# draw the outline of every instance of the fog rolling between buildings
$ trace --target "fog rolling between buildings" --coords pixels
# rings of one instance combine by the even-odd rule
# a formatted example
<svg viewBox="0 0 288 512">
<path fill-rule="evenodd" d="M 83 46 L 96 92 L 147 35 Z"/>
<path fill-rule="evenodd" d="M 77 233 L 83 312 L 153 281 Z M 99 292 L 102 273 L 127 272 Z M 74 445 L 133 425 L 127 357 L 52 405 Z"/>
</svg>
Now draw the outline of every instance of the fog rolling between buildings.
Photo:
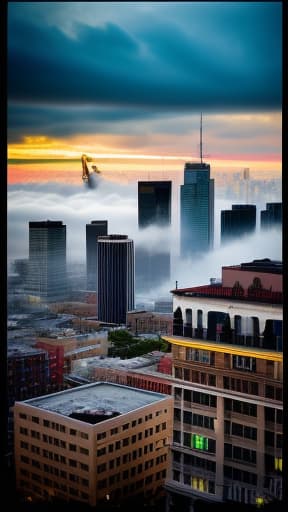
<svg viewBox="0 0 288 512">
<path fill-rule="evenodd" d="M 282 229 L 260 230 L 258 220 L 255 234 L 227 243 L 224 247 L 220 242 L 220 211 L 231 206 L 237 200 L 218 199 L 216 190 L 215 206 L 214 249 L 204 254 L 186 259 L 181 259 L 179 255 L 179 204 L 172 203 L 172 222 L 171 227 L 150 226 L 140 231 L 138 227 L 137 182 L 128 185 L 106 181 L 103 176 L 90 175 L 92 186 L 87 184 L 77 187 L 67 184 L 49 182 L 41 184 L 32 183 L 11 185 L 8 189 L 8 228 L 7 232 L 8 252 L 8 262 L 20 258 L 28 258 L 29 242 L 29 221 L 52 220 L 62 220 L 67 227 L 67 262 L 86 263 L 86 237 L 85 226 L 93 220 L 108 220 L 108 234 L 125 234 L 134 241 L 136 260 L 135 264 L 137 269 L 137 251 L 147 252 L 154 257 L 150 264 L 155 266 L 154 275 L 161 273 L 161 255 L 170 253 L 170 279 L 165 279 L 165 272 L 160 283 L 156 281 L 139 294 L 152 299 L 159 296 L 168 296 L 171 289 L 175 288 L 177 280 L 179 287 L 185 287 L 208 284 L 211 278 L 221 278 L 221 266 L 237 264 L 255 259 L 269 258 L 282 261 Z M 257 218 L 265 206 L 264 202 L 257 205 Z"/>
</svg>

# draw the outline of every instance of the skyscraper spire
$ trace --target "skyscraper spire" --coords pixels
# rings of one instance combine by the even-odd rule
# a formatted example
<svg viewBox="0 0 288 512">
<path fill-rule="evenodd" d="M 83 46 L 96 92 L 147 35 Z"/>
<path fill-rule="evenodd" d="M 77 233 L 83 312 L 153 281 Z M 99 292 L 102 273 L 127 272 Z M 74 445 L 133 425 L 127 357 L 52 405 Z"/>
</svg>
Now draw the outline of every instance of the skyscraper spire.
<svg viewBox="0 0 288 512">
<path fill-rule="evenodd" d="M 202 146 L 202 113 L 201 111 L 200 122 L 200 156 L 201 164 L 203 163 L 203 159 Z"/>
</svg>

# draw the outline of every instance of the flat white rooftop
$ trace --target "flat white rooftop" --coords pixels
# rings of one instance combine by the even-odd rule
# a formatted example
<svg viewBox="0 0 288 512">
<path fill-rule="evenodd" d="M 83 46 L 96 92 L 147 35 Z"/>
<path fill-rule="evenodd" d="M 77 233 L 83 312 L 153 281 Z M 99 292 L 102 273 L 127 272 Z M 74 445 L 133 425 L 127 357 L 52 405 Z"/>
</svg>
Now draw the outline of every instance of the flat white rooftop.
<svg viewBox="0 0 288 512">
<path fill-rule="evenodd" d="M 118 412 L 119 414 L 127 413 L 145 406 L 167 398 L 167 396 L 162 394 L 109 383 L 98 382 L 86 385 L 45 396 L 27 400 L 24 402 L 35 407 L 60 414 L 69 417 L 73 412 L 82 413 L 92 411 Z"/>
</svg>

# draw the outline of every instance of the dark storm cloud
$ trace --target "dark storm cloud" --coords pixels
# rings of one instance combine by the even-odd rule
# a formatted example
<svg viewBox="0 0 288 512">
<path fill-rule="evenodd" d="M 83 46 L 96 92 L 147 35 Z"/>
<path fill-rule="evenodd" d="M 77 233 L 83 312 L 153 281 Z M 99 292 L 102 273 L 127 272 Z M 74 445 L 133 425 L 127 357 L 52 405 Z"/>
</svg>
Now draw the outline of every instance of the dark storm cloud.
<svg viewBox="0 0 288 512">
<path fill-rule="evenodd" d="M 79 16 L 82 21 L 76 21 L 75 10 L 80 4 L 67 3 L 67 18 L 71 17 L 72 34 L 62 31 L 60 23 L 56 24 L 58 8 L 62 16 L 61 4 L 56 3 L 46 20 L 47 4 L 43 4 L 43 16 L 38 16 L 42 9 L 38 4 L 35 12 L 33 4 L 10 3 L 8 21 L 8 97 L 10 101 L 33 103 L 41 102 L 50 105 L 100 105 L 128 106 L 152 110 L 188 110 L 259 109 L 273 109 L 281 107 L 281 3 L 202 3 L 179 3 L 149 4 L 146 13 L 143 5 L 138 9 L 134 4 L 135 22 L 127 23 L 128 5 L 116 4 L 115 9 L 120 14 L 112 16 L 113 22 L 105 19 L 105 3 L 85 4 L 86 18 Z M 17 104 L 9 128 L 17 124 Z M 102 24 L 97 26 L 97 16 L 101 12 Z M 62 125 L 62 131 L 69 134 L 69 126 Z M 85 110 L 83 116 L 89 121 L 89 116 Z M 52 109 L 56 126 L 58 121 Z M 49 114 L 46 118 L 49 127 Z M 89 8 L 91 15 L 88 23 Z"/>
<path fill-rule="evenodd" d="M 150 110 L 143 111 L 138 108 L 121 107 L 97 106 L 81 107 L 73 105 L 65 106 L 59 105 L 25 104 L 13 103 L 8 106 L 8 124 L 9 130 L 8 137 L 8 141 L 16 141 L 21 139 L 24 133 L 29 133 L 29 135 L 36 135 L 43 133 L 48 136 L 54 136 L 71 135 L 75 133 L 75 129 L 77 126 L 77 133 L 111 133 L 111 125 L 113 125 L 113 133 L 123 133 L 123 123 L 127 121 L 133 121 L 149 119 L 152 120 L 156 113 Z M 135 124 L 131 124 L 130 133 L 135 133 Z"/>
</svg>

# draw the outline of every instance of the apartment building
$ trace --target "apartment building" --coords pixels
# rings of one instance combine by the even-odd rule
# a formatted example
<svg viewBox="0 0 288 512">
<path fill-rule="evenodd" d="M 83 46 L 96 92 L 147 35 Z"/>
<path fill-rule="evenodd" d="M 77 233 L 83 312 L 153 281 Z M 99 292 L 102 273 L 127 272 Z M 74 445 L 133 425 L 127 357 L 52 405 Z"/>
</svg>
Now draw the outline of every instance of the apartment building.
<svg viewBox="0 0 288 512">
<path fill-rule="evenodd" d="M 169 503 L 175 506 L 181 502 L 185 510 L 192 510 L 196 499 L 221 502 L 238 502 L 257 505 L 282 500 L 283 388 L 282 319 L 282 263 L 265 259 L 222 268 L 222 282 L 191 288 L 173 290 L 173 305 L 174 315 L 173 336 L 162 336 L 172 345 L 174 410 L 173 437 L 169 475 L 166 481 L 166 488 L 169 493 Z"/>
<path fill-rule="evenodd" d="M 155 498 L 161 494 L 166 476 L 168 460 L 168 447 L 171 440 L 172 429 L 173 397 L 109 383 L 99 382 L 64 391 L 59 393 L 15 403 L 14 413 L 15 427 L 15 462 L 17 491 L 34 501 L 43 501 L 59 499 L 65 501 L 79 501 L 93 506 L 102 504 L 106 502 L 119 504 L 132 497 L 147 500 Z"/>
</svg>

